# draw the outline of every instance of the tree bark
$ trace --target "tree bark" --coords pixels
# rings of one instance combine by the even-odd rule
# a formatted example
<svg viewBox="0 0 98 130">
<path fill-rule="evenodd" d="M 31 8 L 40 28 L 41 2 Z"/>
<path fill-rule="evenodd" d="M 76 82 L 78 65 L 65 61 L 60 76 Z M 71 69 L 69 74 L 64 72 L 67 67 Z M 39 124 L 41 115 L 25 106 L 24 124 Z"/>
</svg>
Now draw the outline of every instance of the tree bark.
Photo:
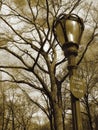
<svg viewBox="0 0 98 130">
<path fill-rule="evenodd" d="M 54 111 L 53 115 L 54 113 L 54 124 L 55 130 L 63 130 L 63 121 L 62 114 L 62 110 L 58 104 L 56 103 L 53 104 Z"/>
<path fill-rule="evenodd" d="M 60 90 L 60 87 L 55 77 L 55 71 L 54 73 L 55 68 L 55 64 L 52 64 L 50 67 L 49 71 L 50 70 L 51 87 L 51 102 L 53 109 L 54 124 L 54 126 L 55 130 L 64 130 L 63 127 L 63 119 L 62 108 L 62 104 L 60 96 L 60 92 L 59 94 Z"/>
<path fill-rule="evenodd" d="M 85 96 L 86 109 L 88 115 L 89 127 L 90 130 L 93 130 L 92 121 L 92 119 L 90 109 L 88 98 L 88 94 L 86 95 Z"/>
<path fill-rule="evenodd" d="M 50 124 L 50 128 L 51 130 L 55 130 L 54 127 L 53 115 L 51 115 L 51 117 L 49 119 Z"/>
</svg>

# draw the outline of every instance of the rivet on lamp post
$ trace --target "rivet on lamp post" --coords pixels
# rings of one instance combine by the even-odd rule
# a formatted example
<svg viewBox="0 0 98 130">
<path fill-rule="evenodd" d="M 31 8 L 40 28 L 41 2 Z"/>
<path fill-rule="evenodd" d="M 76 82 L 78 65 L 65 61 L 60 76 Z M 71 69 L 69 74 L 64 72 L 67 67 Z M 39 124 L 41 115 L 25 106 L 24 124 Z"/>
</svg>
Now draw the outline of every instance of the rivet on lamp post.
<svg viewBox="0 0 98 130">
<path fill-rule="evenodd" d="M 78 51 L 79 45 L 83 30 L 84 30 L 84 26 L 83 21 L 80 17 L 75 14 L 61 14 L 54 22 L 54 27 L 53 29 L 54 35 L 56 39 L 59 43 L 61 47 L 64 52 L 65 57 L 68 58 L 68 63 L 69 77 L 70 81 L 71 97 L 72 110 L 73 126 L 73 130 L 83 130 L 82 126 L 82 122 L 80 109 L 80 105 L 79 98 L 81 98 L 84 94 L 84 86 L 82 82 L 78 79 L 76 71 L 77 67 L 76 62 L 76 56 L 78 55 Z"/>
</svg>

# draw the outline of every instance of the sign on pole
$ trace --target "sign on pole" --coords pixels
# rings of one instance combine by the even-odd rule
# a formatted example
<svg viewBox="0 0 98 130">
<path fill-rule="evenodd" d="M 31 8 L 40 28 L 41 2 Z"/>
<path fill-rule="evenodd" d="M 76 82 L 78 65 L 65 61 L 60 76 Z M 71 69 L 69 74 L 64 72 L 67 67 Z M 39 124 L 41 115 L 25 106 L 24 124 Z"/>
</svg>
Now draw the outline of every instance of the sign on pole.
<svg viewBox="0 0 98 130">
<path fill-rule="evenodd" d="M 72 94 L 77 98 L 82 98 L 84 95 L 86 91 L 86 89 L 85 85 L 84 80 L 78 77 L 74 76 L 73 75 L 70 79 L 70 89 Z"/>
</svg>

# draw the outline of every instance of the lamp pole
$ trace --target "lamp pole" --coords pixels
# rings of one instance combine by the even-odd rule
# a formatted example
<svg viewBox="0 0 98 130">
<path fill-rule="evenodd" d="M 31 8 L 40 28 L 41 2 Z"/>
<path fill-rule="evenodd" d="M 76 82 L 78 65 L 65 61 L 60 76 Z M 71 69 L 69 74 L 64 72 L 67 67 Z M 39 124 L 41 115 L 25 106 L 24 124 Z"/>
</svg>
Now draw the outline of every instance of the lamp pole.
<svg viewBox="0 0 98 130">
<path fill-rule="evenodd" d="M 80 109 L 80 105 L 79 98 L 75 97 L 71 92 L 71 99 L 72 113 L 73 128 L 73 130 L 83 130 L 82 125 L 82 121 Z M 71 86 L 73 82 L 72 82 L 74 77 L 78 76 L 77 75 L 77 70 L 76 59 L 76 55 L 74 53 L 70 53 L 68 57 L 68 66 L 69 74 L 70 84 Z M 73 44 L 72 47 L 71 45 L 72 50 L 69 50 L 73 52 L 74 48 Z"/>
<path fill-rule="evenodd" d="M 79 43 L 82 35 L 83 29 L 84 31 L 84 26 L 81 18 L 74 14 L 67 14 L 69 15 L 63 14 L 58 17 L 54 23 L 54 31 L 53 29 L 54 35 L 59 43 L 61 47 L 64 52 L 65 57 L 68 58 L 68 65 L 69 77 L 70 83 L 71 97 L 72 115 L 73 126 L 73 130 L 83 130 L 82 125 L 82 121 L 80 109 L 80 103 L 79 99 L 83 96 L 84 96 L 84 86 L 82 80 L 78 78 L 77 73 L 76 57 L 78 54 Z"/>
</svg>

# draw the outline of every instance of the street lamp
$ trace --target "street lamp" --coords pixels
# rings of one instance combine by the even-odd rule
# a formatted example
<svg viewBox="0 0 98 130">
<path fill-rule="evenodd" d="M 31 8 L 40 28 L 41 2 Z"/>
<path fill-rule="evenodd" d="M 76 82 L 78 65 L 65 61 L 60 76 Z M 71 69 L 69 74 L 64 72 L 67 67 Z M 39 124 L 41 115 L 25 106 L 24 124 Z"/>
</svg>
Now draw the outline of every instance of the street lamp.
<svg viewBox="0 0 98 130">
<path fill-rule="evenodd" d="M 68 58 L 68 63 L 69 77 L 70 81 L 71 97 L 72 110 L 73 124 L 73 130 L 82 130 L 82 122 L 80 110 L 80 104 L 79 100 L 84 94 L 83 84 L 82 84 L 81 80 L 78 79 L 76 71 L 77 67 L 76 62 L 76 56 L 78 55 L 78 51 L 79 45 L 83 30 L 84 30 L 84 26 L 83 21 L 80 17 L 75 14 L 62 14 L 54 21 L 54 25 L 53 29 L 54 35 L 56 39 L 59 43 L 61 47 L 64 52 L 65 57 Z"/>
<path fill-rule="evenodd" d="M 77 50 L 79 45 L 83 30 L 84 30 L 83 20 L 75 14 L 71 14 L 65 15 L 65 14 L 60 16 L 55 20 L 54 25 L 54 33 L 56 38 L 59 42 L 59 43 L 63 50 L 66 55 L 64 56 L 68 57 L 70 54 L 68 53 L 75 53 L 73 54 L 77 55 Z M 75 50 L 74 50 L 70 52 L 70 49 L 68 48 L 72 47 L 73 45 L 74 47 Z"/>
</svg>

